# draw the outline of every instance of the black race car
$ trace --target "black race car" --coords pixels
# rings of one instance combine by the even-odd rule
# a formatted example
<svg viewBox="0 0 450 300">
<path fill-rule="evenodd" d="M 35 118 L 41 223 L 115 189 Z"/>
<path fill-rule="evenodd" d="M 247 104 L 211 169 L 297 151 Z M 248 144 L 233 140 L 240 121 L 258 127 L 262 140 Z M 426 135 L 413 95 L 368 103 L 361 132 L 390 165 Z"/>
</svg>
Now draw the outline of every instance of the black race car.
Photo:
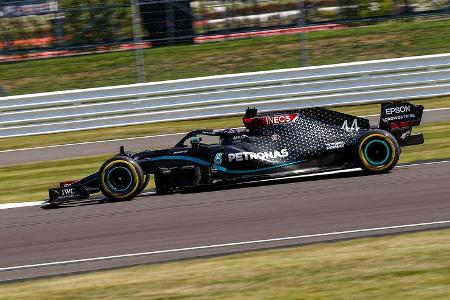
<svg viewBox="0 0 450 300">
<path fill-rule="evenodd" d="M 382 104 L 379 126 L 372 129 L 367 119 L 322 108 L 314 108 L 258 114 L 256 109 L 250 107 L 243 118 L 245 129 L 205 130 L 197 130 L 189 133 L 172 148 L 134 153 L 126 152 L 122 146 L 119 154 L 105 162 L 97 172 L 77 181 L 62 183 L 59 188 L 49 189 L 49 199 L 43 207 L 53 207 L 59 204 L 88 199 L 93 194 L 102 193 L 105 198 L 112 201 L 123 200 L 130 200 L 142 193 L 150 179 L 150 175 L 154 174 L 156 194 L 166 194 L 192 188 L 276 177 L 359 167 L 367 174 L 376 174 L 389 172 L 398 162 L 401 146 L 422 144 L 424 139 L 422 134 L 412 135 L 412 127 L 420 125 L 424 106 L 416 106 L 405 101 Z"/>
</svg>

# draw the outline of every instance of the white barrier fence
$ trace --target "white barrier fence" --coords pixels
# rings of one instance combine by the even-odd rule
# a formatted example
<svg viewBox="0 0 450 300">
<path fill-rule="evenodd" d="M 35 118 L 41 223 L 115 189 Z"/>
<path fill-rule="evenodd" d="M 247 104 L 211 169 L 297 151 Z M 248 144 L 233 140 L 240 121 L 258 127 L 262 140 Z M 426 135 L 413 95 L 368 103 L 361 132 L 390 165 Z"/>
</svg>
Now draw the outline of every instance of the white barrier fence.
<svg viewBox="0 0 450 300">
<path fill-rule="evenodd" d="M 223 116 L 242 115 L 246 107 L 255 106 L 261 111 L 268 111 L 319 106 L 336 106 L 371 103 L 402 99 L 415 99 L 446 95 L 450 95 L 450 54 L 434 55 L 321 66 L 227 75 L 159 82 L 79 90 L 4 97 L 0 98 L 0 138 L 101 128 L 127 125 Z"/>
</svg>

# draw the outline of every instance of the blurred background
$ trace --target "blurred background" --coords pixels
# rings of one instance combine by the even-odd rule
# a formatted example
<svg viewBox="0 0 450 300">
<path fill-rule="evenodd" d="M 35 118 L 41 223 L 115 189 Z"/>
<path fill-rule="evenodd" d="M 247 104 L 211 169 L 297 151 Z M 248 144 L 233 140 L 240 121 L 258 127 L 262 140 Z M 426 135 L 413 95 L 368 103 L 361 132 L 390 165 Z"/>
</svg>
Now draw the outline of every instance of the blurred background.
<svg viewBox="0 0 450 300">
<path fill-rule="evenodd" d="M 0 96 L 135 83 L 222 74 L 328 64 L 450 52 L 450 0 L 245 0 L 198 1 L 178 0 L 105 0 L 29 0 L 25 1 L 5 0 L 0 2 Z"/>
</svg>

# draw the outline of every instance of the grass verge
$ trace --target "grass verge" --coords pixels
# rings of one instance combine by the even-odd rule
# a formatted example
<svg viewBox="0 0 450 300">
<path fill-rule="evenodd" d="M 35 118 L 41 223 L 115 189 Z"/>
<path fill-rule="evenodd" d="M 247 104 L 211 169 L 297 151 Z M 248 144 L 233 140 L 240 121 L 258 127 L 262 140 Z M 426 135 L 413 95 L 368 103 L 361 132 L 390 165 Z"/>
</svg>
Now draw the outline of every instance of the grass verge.
<svg viewBox="0 0 450 300">
<path fill-rule="evenodd" d="M 73 132 L 11 138 L 0 139 L 0 150 L 16 149 L 30 147 L 35 147 L 62 144 L 84 142 L 112 139 L 171 133 L 185 132 L 201 128 L 209 128 L 213 129 L 243 126 L 241 117 L 221 118 L 199 120 L 170 122 L 137 125 L 91 130 Z M 380 111 L 380 104 L 370 105 L 343 107 L 336 108 L 335 110 L 360 116 L 379 113 Z M 430 99 L 415 101 L 411 102 L 424 105 L 428 109 L 450 107 L 450 97 L 439 97 Z"/>
<path fill-rule="evenodd" d="M 56 278 L 36 280 L 1 285 L 0 299 L 26 299 L 31 300 L 74 299 L 247 299 L 448 299 L 450 291 L 450 230 L 446 229 L 378 238 L 368 238 L 336 243 L 318 244 L 301 247 L 251 252 L 214 258 L 200 259 L 169 263 L 144 265 L 117 270 L 90 273 Z"/>
<path fill-rule="evenodd" d="M 111 155 L 103 155 L 99 156 L 85 157 L 54 161 L 0 167 L 0 189 L 2 192 L 0 196 L 0 203 L 31 201 L 44 200 L 47 196 L 47 189 L 55 186 L 61 181 L 80 178 L 98 170 L 102 162 Z M 424 160 L 443 159 L 450 158 L 450 122 L 443 122 L 425 125 L 420 127 L 420 132 L 424 133 L 426 139 L 425 144 L 421 145 L 403 148 L 400 163 Z"/>
<path fill-rule="evenodd" d="M 4 189 L 0 196 L 0 203 L 34 201 L 42 200 L 48 198 L 48 188 L 53 187 L 57 187 L 60 181 L 82 178 L 99 169 L 103 161 L 112 155 L 102 155 L 100 156 L 94 156 L 34 163 L 9 166 L 0 168 L 0 187 Z"/>
<path fill-rule="evenodd" d="M 148 81 L 155 81 L 213 75 L 287 68 L 300 66 L 300 57 L 299 34 L 226 41 L 196 45 L 175 46 L 149 49 L 144 50 L 145 70 Z M 450 20 L 422 19 L 410 19 L 406 21 L 391 21 L 370 26 L 308 33 L 309 65 L 318 65 L 387 58 L 443 53 L 447 52 L 450 33 Z M 135 83 L 134 52 L 113 53 L 86 55 L 0 64 L 0 82 L 13 94 L 19 94 Z"/>
</svg>

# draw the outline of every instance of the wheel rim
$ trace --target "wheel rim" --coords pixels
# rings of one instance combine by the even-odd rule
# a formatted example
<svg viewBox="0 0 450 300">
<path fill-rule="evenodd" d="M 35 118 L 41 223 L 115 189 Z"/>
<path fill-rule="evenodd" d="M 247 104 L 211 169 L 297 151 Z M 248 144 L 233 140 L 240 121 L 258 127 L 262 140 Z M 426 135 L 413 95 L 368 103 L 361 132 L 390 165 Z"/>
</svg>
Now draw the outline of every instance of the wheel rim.
<svg viewBox="0 0 450 300">
<path fill-rule="evenodd" d="M 364 153 L 365 157 L 370 164 L 376 166 L 380 166 L 384 164 L 388 161 L 391 154 L 391 151 L 389 146 L 385 141 L 376 139 L 378 140 L 373 140 L 368 143 L 367 144 L 364 149 Z"/>
<path fill-rule="evenodd" d="M 131 186 L 133 181 L 133 177 L 131 173 L 128 169 L 129 168 L 121 167 L 113 167 L 107 174 L 107 176 L 106 181 L 109 187 L 116 192 L 123 192 L 128 190 Z"/>
</svg>

